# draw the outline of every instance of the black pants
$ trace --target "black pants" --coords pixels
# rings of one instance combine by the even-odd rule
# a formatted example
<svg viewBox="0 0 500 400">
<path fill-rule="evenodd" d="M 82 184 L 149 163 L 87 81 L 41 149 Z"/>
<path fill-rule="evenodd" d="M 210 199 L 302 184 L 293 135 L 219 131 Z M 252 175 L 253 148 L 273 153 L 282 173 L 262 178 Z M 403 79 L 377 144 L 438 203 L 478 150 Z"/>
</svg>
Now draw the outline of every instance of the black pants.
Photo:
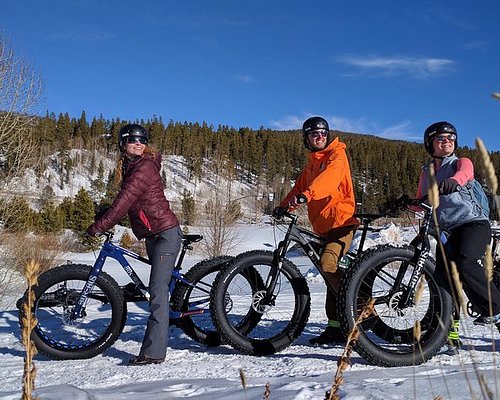
<svg viewBox="0 0 500 400">
<path fill-rule="evenodd" d="M 487 246 L 490 242 L 491 238 L 491 229 L 488 221 L 476 221 L 461 225 L 450 232 L 445 248 L 449 269 L 451 274 L 451 265 L 450 261 L 453 261 L 456 265 L 463 288 L 474 309 L 484 316 L 490 316 L 490 300 L 492 308 L 492 315 L 500 313 L 500 292 L 491 281 L 490 287 L 491 293 L 491 299 L 489 296 L 488 283 L 484 266 L 484 256 Z M 456 301 L 455 290 L 451 290 L 452 286 L 454 288 L 453 278 L 447 274 L 441 250 L 438 245 L 436 250 L 437 276 L 438 280 L 449 292 Z M 456 304 L 458 311 L 459 309 L 458 304 Z"/>
</svg>

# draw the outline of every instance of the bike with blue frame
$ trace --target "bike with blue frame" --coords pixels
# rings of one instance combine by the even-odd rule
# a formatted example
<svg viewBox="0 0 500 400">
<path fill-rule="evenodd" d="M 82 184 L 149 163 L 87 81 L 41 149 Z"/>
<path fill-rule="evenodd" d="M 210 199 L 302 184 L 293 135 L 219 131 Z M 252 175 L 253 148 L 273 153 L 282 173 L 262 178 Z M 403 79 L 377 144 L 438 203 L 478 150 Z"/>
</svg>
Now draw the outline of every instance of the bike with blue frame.
<svg viewBox="0 0 500 400">
<path fill-rule="evenodd" d="M 39 352 L 53 359 L 81 359 L 90 358 L 102 353 L 117 340 L 124 328 L 127 318 L 127 302 L 144 302 L 148 300 L 148 289 L 127 259 L 132 259 L 147 266 L 151 264 L 149 260 L 112 242 L 113 232 L 106 232 L 104 241 L 94 265 L 76 264 L 69 263 L 44 272 L 38 278 L 38 283 L 34 288 L 34 301 L 32 312 L 37 321 L 31 337 Z M 181 268 L 187 250 L 192 250 L 192 244 L 202 239 L 202 235 L 183 235 L 181 250 L 175 266 L 169 286 L 170 298 L 170 323 L 179 327 L 192 339 L 208 346 L 215 346 L 221 344 L 221 339 L 212 322 L 209 309 L 210 293 L 215 274 L 233 257 L 223 256 L 206 259 L 196 264 L 183 275 Z M 103 270 L 108 259 L 115 259 L 131 279 L 130 283 L 120 287 L 112 276 Z M 27 292 L 17 303 L 21 328 L 23 323 L 24 305 L 27 301 Z M 243 321 L 240 327 L 244 330 L 249 328 L 244 325 L 250 321 Z"/>
</svg>

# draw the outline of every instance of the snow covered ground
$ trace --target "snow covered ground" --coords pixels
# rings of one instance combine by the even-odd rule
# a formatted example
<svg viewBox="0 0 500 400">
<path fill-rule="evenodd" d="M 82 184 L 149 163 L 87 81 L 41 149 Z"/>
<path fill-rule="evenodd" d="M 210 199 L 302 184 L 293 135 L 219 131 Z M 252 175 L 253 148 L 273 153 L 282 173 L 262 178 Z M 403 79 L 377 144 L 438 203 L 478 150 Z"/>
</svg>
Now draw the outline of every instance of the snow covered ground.
<svg viewBox="0 0 500 400">
<path fill-rule="evenodd" d="M 309 345 L 308 340 L 322 330 L 325 322 L 324 307 L 325 286 L 304 257 L 293 257 L 294 261 L 307 277 L 312 297 L 312 309 L 309 323 L 300 338 L 290 347 L 275 355 L 263 357 L 244 356 L 227 346 L 207 348 L 191 340 L 178 328 L 172 328 L 167 359 L 163 364 L 138 367 L 127 366 L 128 358 L 138 353 L 148 312 L 130 303 L 128 319 L 123 333 L 115 344 L 102 355 L 87 360 L 65 361 L 53 361 L 41 355 L 36 356 L 36 394 L 41 400 L 134 399 L 148 400 L 185 398 L 210 400 L 263 399 L 267 383 L 270 391 L 269 399 L 277 400 L 302 399 L 324 399 L 326 391 L 331 387 L 337 367 L 337 359 L 344 349 L 340 346 L 316 347 Z M 454 356 L 441 355 L 420 366 L 399 368 L 383 368 L 370 365 L 354 352 L 350 366 L 344 374 L 345 383 L 339 388 L 342 399 L 433 399 L 440 396 L 444 399 L 500 398 L 500 352 L 491 350 L 500 348 L 500 334 L 488 328 L 473 326 L 471 317 L 462 322 L 461 336 L 467 349 Z M 19 399 L 21 394 L 24 350 L 19 340 L 18 314 L 11 301 L 0 306 L 0 399 Z M 251 225 L 244 229 L 244 241 L 235 252 L 259 248 L 271 249 L 275 242 L 273 231 L 269 225 Z M 371 245 L 392 240 L 406 241 L 413 233 L 391 226 L 369 239 Z M 92 263 L 92 253 L 71 255 L 72 261 Z M 186 267 L 202 259 L 201 255 L 193 254 L 186 259 Z M 483 378 L 492 396 L 481 390 L 479 383 Z M 239 369 L 244 371 L 246 378 L 246 391 L 242 386 Z M 115 276 L 113 265 L 105 268 Z"/>
</svg>

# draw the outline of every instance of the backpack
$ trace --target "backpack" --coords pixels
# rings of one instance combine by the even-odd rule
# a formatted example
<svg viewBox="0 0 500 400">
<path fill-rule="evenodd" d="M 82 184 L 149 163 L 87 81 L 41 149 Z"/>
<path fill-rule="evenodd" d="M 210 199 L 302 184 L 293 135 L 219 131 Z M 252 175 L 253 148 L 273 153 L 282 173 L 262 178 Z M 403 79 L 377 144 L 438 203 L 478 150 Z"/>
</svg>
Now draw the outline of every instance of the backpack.
<svg viewBox="0 0 500 400">
<path fill-rule="evenodd" d="M 465 184 L 465 186 L 469 191 L 471 193 L 473 202 L 481 209 L 483 215 L 489 220 L 490 214 L 490 205 L 489 207 L 490 202 L 481 184 L 474 178 Z M 453 161 L 454 170 L 456 170 L 456 161 L 459 159 L 457 158 Z"/>
<path fill-rule="evenodd" d="M 475 179 L 472 180 L 465 185 L 468 189 L 472 191 L 473 200 L 481 209 L 484 216 L 489 219 L 490 213 L 489 201 L 487 196 L 484 190 L 479 182 Z"/>
</svg>

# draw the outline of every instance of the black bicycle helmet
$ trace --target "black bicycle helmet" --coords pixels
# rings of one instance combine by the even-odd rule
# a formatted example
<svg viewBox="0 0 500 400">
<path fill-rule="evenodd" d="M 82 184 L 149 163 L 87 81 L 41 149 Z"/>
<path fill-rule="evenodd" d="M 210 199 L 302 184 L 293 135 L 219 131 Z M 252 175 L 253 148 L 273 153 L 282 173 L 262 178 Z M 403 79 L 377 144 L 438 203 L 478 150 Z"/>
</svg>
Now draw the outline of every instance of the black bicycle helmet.
<svg viewBox="0 0 500 400">
<path fill-rule="evenodd" d="M 426 151 L 433 157 L 433 148 L 432 141 L 434 137 L 438 134 L 446 133 L 455 134 L 456 138 L 454 145 L 454 152 L 458 146 L 458 135 L 456 129 L 453 124 L 446 121 L 439 121 L 441 122 L 436 122 L 427 127 L 424 133 L 424 146 Z"/>
<path fill-rule="evenodd" d="M 118 137 L 119 145 L 120 149 L 123 149 L 126 142 L 127 138 L 131 136 L 140 137 L 144 138 L 147 141 L 149 141 L 149 133 L 145 128 L 138 124 L 127 124 L 120 129 Z"/>
<path fill-rule="evenodd" d="M 327 141 L 327 147 L 329 143 L 330 144 L 334 137 L 333 132 L 329 128 L 327 120 L 323 118 L 318 116 L 314 116 L 309 118 L 304 122 L 302 127 L 303 141 L 306 148 L 312 151 L 314 150 L 310 148 L 307 138 L 308 133 L 313 131 L 320 130 L 325 130 L 328 132 Z"/>
</svg>

